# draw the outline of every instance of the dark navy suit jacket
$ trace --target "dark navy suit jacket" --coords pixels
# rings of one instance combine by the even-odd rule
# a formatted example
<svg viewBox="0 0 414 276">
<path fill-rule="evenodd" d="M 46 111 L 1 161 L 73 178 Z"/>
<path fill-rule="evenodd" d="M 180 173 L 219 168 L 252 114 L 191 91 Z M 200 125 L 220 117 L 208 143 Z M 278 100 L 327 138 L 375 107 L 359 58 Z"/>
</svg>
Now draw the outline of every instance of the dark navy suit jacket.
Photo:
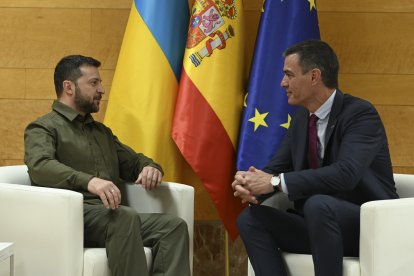
<svg viewBox="0 0 414 276">
<path fill-rule="evenodd" d="M 293 117 L 287 134 L 279 149 L 264 170 L 269 173 L 278 174 L 283 172 L 290 199 L 294 201 L 296 208 L 300 209 L 304 201 L 309 197 L 315 194 L 326 194 L 341 198 L 360 205 L 368 201 L 386 199 L 398 198 L 393 178 L 392 167 L 385 130 L 378 113 L 371 103 L 337 90 L 332 107 L 326 131 L 325 152 L 321 167 L 314 170 L 308 169 L 307 152 L 308 137 L 307 139 L 309 111 L 304 108 L 299 108 Z"/>
</svg>

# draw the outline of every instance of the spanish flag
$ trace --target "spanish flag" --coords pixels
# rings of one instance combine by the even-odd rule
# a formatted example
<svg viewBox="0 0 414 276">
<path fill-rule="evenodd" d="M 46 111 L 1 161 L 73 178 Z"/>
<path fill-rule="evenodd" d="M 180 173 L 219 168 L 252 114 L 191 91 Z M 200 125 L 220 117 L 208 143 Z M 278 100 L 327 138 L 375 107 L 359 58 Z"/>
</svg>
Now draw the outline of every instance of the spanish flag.
<svg viewBox="0 0 414 276">
<path fill-rule="evenodd" d="M 164 180 L 182 182 L 186 170 L 191 170 L 185 161 L 170 135 L 173 115 L 178 89 L 178 83 L 182 68 L 182 61 L 185 47 L 189 14 L 188 0 L 134 0 L 132 6 L 119 56 L 117 65 L 113 80 L 104 122 L 109 126 L 122 142 L 152 158 L 163 167 L 165 173 Z"/>
<path fill-rule="evenodd" d="M 241 0 L 196 0 L 191 11 L 187 41 L 179 89 L 173 122 L 172 135 L 174 140 L 185 158 L 199 177 L 210 195 L 229 234 L 232 239 L 237 238 L 236 218 L 244 207 L 239 200 L 234 198 L 231 186 L 235 172 L 235 160 L 237 140 L 244 93 L 244 42 L 243 9 Z"/>
</svg>

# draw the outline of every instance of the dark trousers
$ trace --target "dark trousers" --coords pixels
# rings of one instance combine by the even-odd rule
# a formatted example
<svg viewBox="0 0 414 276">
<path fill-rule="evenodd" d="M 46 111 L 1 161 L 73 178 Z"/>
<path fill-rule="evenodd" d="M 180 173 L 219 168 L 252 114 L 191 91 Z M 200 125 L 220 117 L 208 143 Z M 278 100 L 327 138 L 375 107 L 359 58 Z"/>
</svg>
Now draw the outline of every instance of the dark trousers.
<svg viewBox="0 0 414 276">
<path fill-rule="evenodd" d="M 295 253 L 312 254 L 316 276 L 342 276 L 342 270 L 343 256 L 358 256 L 359 248 L 360 206 L 328 195 L 314 195 L 307 200 L 303 207 L 303 215 L 275 209 L 271 207 L 259 205 L 252 205 L 245 209 L 239 217 L 237 222 L 241 237 L 244 243 L 256 276 L 286 276 L 287 272 L 280 251 Z"/>
<path fill-rule="evenodd" d="M 180 218 L 166 214 L 139 214 L 132 208 L 125 206 L 121 206 L 116 210 L 109 210 L 104 207 L 100 200 L 86 200 L 84 206 L 84 230 L 85 246 L 102 247 L 106 248 L 109 266 L 112 276 L 142 276 L 153 275 L 174 276 L 179 275 L 190 276 L 189 255 L 189 241 L 188 230 L 186 222 Z M 152 248 L 153 258 L 152 271 L 148 271 L 146 259 L 143 246 Z"/>
</svg>

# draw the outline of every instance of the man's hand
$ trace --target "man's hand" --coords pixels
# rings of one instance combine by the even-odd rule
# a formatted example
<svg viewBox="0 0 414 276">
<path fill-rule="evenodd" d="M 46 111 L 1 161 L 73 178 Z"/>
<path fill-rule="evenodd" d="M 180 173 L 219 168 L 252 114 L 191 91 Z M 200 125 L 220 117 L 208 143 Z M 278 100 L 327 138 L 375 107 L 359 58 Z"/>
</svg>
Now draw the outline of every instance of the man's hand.
<svg viewBox="0 0 414 276">
<path fill-rule="evenodd" d="M 93 194 L 98 195 L 106 208 L 114 210 L 118 208 L 121 202 L 121 194 L 119 189 L 118 188 L 113 182 L 95 177 L 89 181 L 88 186 L 88 191 L 92 193 Z"/>
<path fill-rule="evenodd" d="M 236 180 L 232 182 L 232 187 L 235 192 L 234 191 L 234 196 L 240 198 L 242 202 L 243 203 L 247 203 L 258 204 L 258 201 L 254 195 L 248 190 L 244 188 L 242 184 L 241 184 Z"/>
<path fill-rule="evenodd" d="M 162 172 L 155 168 L 150 166 L 147 166 L 143 168 L 143 169 L 135 182 L 136 184 L 140 184 L 147 190 L 151 190 L 155 188 L 161 183 L 162 179 Z"/>
<path fill-rule="evenodd" d="M 257 203 L 257 200 L 255 196 L 269 193 L 273 191 L 273 187 L 270 182 L 273 175 L 257 169 L 253 166 L 247 171 L 238 171 L 235 176 L 235 180 L 232 184 L 233 190 L 235 191 L 234 196 L 241 198 L 243 202 Z"/>
</svg>

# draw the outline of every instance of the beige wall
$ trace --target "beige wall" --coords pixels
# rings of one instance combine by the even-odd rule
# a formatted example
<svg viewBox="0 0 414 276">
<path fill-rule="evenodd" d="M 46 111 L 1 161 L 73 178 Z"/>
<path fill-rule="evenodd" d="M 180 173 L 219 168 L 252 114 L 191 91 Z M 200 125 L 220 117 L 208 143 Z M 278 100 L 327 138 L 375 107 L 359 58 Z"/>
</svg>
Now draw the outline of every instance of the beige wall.
<svg viewBox="0 0 414 276">
<path fill-rule="evenodd" d="M 50 110 L 51 101 L 56 98 L 53 83 L 53 69 L 59 59 L 65 55 L 79 53 L 96 57 L 102 61 L 102 73 L 105 89 L 109 91 L 126 23 L 128 18 L 131 0 L 19 0 L 0 0 L 0 111 L 2 115 L 0 119 L 0 134 L 2 138 L 0 145 L 0 165 L 15 164 L 22 164 L 23 148 L 23 130 L 27 123 Z M 98 115 L 98 120 L 103 118 L 104 108 Z"/>
<path fill-rule="evenodd" d="M 64 55 L 76 53 L 93 56 L 102 61 L 102 74 L 106 90 L 110 91 L 111 82 L 132 0 L 0 0 L 0 114 L 0 165 L 21 164 L 23 153 L 23 130 L 27 123 L 49 111 L 51 103 L 55 97 L 53 85 L 53 69 L 57 61 Z M 396 172 L 414 173 L 414 62 L 414 2 L 409 0 L 355 0 L 341 1 L 319 0 L 318 7 L 321 36 L 336 49 L 341 63 L 340 78 L 340 86 L 342 90 L 372 101 L 380 112 L 388 134 L 394 168 Z M 250 62 L 260 15 L 262 0 L 244 0 L 247 34 L 246 55 Z M 209 197 L 201 185 L 196 183 L 196 219 L 219 219 Z M 96 118 L 101 121 L 105 111 L 106 101 Z"/>
<path fill-rule="evenodd" d="M 408 173 L 414 173 L 414 51 L 414 2 L 407 0 L 369 0 L 361 1 L 357 0 L 339 1 L 320 0 L 319 5 L 319 15 L 321 36 L 336 49 L 341 63 L 340 76 L 340 86 L 342 90 L 369 100 L 374 103 L 381 115 L 388 135 L 392 159 L 395 172 Z"/>
</svg>

